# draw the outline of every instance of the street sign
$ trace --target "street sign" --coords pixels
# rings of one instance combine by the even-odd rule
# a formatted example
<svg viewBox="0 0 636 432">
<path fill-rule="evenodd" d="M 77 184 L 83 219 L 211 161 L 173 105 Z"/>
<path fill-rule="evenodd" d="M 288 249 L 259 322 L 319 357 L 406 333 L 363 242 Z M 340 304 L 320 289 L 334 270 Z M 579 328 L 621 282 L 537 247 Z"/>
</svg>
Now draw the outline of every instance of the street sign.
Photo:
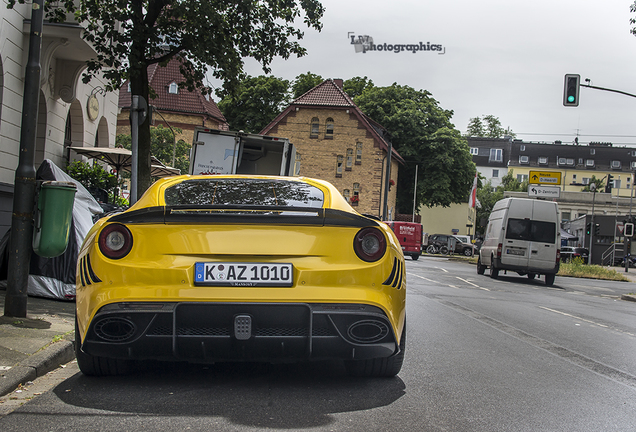
<svg viewBox="0 0 636 432">
<path fill-rule="evenodd" d="M 548 186 L 539 186 L 530 184 L 528 187 L 528 197 L 555 198 L 560 198 L 560 187 Z"/>
<path fill-rule="evenodd" d="M 536 184 L 559 185 L 561 184 L 562 172 L 540 171 L 529 171 L 529 184 Z"/>
</svg>

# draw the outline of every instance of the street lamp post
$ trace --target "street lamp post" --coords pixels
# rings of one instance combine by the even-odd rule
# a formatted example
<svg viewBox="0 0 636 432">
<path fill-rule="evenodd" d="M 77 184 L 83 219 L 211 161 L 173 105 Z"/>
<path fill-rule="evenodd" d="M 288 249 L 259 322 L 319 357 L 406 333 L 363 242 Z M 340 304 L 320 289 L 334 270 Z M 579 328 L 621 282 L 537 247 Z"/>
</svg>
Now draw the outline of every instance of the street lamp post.
<svg viewBox="0 0 636 432">
<path fill-rule="evenodd" d="M 591 183 L 590 185 L 590 189 L 593 193 L 593 201 L 591 218 L 590 229 L 589 249 L 588 260 L 588 265 L 590 265 L 592 261 L 592 248 L 593 244 L 594 226 L 594 209 L 596 189 L 596 185 L 595 183 Z"/>
</svg>

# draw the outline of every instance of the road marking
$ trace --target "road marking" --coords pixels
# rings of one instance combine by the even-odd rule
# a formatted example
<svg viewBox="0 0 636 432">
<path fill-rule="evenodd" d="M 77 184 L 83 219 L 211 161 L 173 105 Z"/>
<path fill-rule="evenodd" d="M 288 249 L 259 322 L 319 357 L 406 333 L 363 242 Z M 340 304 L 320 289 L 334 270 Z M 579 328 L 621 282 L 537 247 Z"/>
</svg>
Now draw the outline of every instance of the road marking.
<svg viewBox="0 0 636 432">
<path fill-rule="evenodd" d="M 445 272 L 448 273 L 448 270 L 445 269 L 440 267 L 435 267 L 439 269 L 440 269 Z"/>
<path fill-rule="evenodd" d="M 424 280 L 435 283 L 439 283 L 438 281 L 432 280 L 422 276 L 415 274 L 407 272 L 407 275 L 417 277 Z"/>
<path fill-rule="evenodd" d="M 462 281 L 479 289 L 486 290 L 486 291 L 490 291 L 489 289 L 481 287 L 471 282 L 460 277 L 455 277 L 458 279 Z"/>
<path fill-rule="evenodd" d="M 584 319 L 570 314 L 559 311 L 545 307 L 539 306 L 539 308 L 552 312 L 566 316 L 579 320 L 594 324 L 595 325 L 606 328 L 609 328 L 609 326 L 605 325 L 589 320 Z"/>
</svg>

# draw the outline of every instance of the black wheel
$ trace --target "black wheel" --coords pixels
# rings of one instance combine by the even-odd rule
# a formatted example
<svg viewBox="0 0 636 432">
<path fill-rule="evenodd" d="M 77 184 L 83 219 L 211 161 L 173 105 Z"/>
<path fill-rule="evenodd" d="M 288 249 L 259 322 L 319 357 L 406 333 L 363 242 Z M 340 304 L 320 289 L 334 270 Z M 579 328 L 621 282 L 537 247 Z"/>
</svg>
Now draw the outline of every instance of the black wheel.
<svg viewBox="0 0 636 432">
<path fill-rule="evenodd" d="M 528 273 L 527 275 L 528 279 L 532 280 L 535 279 L 536 275 L 537 274 L 532 273 Z"/>
<path fill-rule="evenodd" d="M 406 339 L 406 322 L 405 324 L 399 346 L 400 349 L 398 353 L 386 358 L 379 358 L 363 360 L 355 360 L 345 361 L 345 366 L 349 375 L 357 377 L 394 377 L 400 372 L 404 359 Z"/>
<path fill-rule="evenodd" d="M 545 277 L 545 285 L 547 286 L 551 286 L 554 284 L 555 278 L 555 274 L 546 274 Z"/>
<path fill-rule="evenodd" d="M 77 362 L 80 369 L 83 374 L 89 376 L 108 376 L 123 375 L 129 373 L 132 368 L 132 361 L 127 360 L 115 359 L 93 356 L 81 351 L 80 347 L 81 345 L 80 336 L 76 315 L 75 320 L 75 341 L 74 345 Z"/>
<path fill-rule="evenodd" d="M 464 255 L 469 257 L 472 256 L 472 249 L 468 248 L 465 248 L 463 251 L 463 253 Z"/>
<path fill-rule="evenodd" d="M 412 256 L 411 254 L 412 260 L 414 260 L 415 261 L 419 259 L 419 254 L 413 254 Z"/>
<path fill-rule="evenodd" d="M 494 257 L 491 257 L 490 278 L 497 279 L 499 274 L 499 269 L 496 268 L 494 262 Z"/>
<path fill-rule="evenodd" d="M 479 275 L 483 275 L 485 272 L 486 266 L 482 265 L 480 256 L 479 258 L 478 256 L 477 269 L 477 274 Z"/>
</svg>

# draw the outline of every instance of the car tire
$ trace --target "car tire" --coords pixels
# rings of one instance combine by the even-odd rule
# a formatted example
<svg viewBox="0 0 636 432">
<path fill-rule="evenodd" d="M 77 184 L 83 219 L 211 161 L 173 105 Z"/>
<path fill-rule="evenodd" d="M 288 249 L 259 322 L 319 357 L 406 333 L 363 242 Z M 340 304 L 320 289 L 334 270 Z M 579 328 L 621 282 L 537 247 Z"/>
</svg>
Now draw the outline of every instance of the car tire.
<svg viewBox="0 0 636 432">
<path fill-rule="evenodd" d="M 527 276 L 529 280 L 531 280 L 535 279 L 536 275 L 537 274 L 532 273 L 528 273 Z"/>
<path fill-rule="evenodd" d="M 481 257 L 478 257 L 477 266 L 477 274 L 479 275 L 483 275 L 485 272 L 486 266 L 482 265 L 481 261 Z"/>
<path fill-rule="evenodd" d="M 497 279 L 499 274 L 499 269 L 496 268 L 494 264 L 494 257 L 491 257 L 491 258 L 490 277 L 493 279 Z"/>
<path fill-rule="evenodd" d="M 468 257 L 472 256 L 472 250 L 470 248 L 466 248 L 463 250 L 463 254 Z"/>
<path fill-rule="evenodd" d="M 414 254 L 412 255 L 411 256 L 412 260 L 417 261 L 419 259 L 419 255 L 418 254 Z"/>
<path fill-rule="evenodd" d="M 555 274 L 546 274 L 545 277 L 545 285 L 547 286 L 551 286 L 554 284 L 555 278 Z"/>
<path fill-rule="evenodd" d="M 126 360 L 108 358 L 93 356 L 81 351 L 80 335 L 76 315 L 75 320 L 75 341 L 74 345 L 76 358 L 79 368 L 84 375 L 91 376 L 109 376 L 124 375 L 130 373 L 132 366 L 132 361 Z"/>
<path fill-rule="evenodd" d="M 378 358 L 363 360 L 351 360 L 345 361 L 345 367 L 349 376 L 360 377 L 394 377 L 399 373 L 402 367 L 405 353 L 406 337 L 406 322 L 402 334 L 401 340 L 399 346 L 400 350 L 398 353 L 386 358 Z"/>
</svg>

